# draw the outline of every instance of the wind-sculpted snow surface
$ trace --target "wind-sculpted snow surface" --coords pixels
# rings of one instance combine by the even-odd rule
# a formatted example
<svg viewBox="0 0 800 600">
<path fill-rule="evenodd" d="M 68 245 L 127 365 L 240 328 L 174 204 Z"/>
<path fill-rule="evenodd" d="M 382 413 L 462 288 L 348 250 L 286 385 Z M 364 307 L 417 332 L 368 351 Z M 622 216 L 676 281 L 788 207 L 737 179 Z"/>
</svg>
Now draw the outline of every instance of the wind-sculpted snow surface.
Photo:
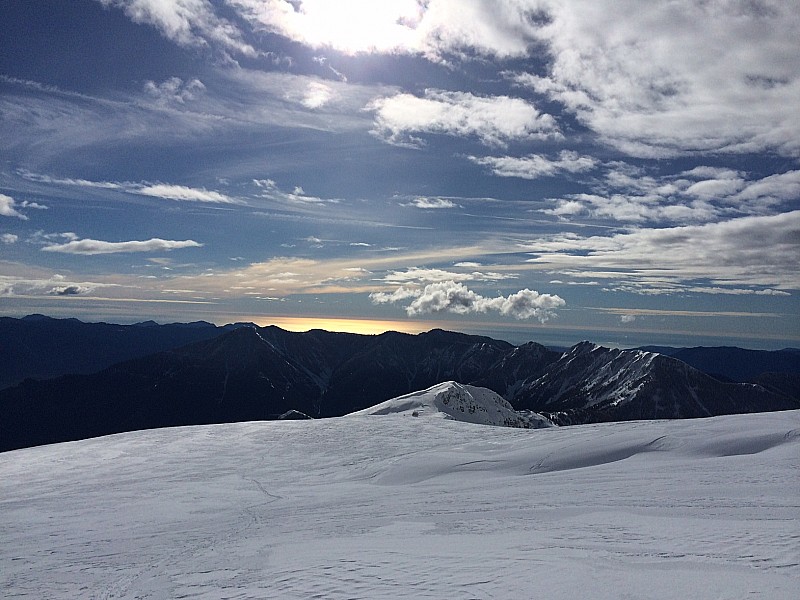
<svg viewBox="0 0 800 600">
<path fill-rule="evenodd" d="M 439 418 L 353 416 L 326 420 L 227 424 L 144 431 L 3 453 L 0 457 L 0 587 L 5 597 L 54 598 L 503 598 L 592 599 L 738 598 L 795 599 L 800 585 L 800 479 L 800 410 L 680 421 L 644 421 L 529 430 L 481 426 Z"/>
<path fill-rule="evenodd" d="M 399 414 L 417 417 L 437 417 L 477 424 L 537 429 L 554 425 L 544 416 L 528 411 L 515 411 L 509 403 L 496 393 L 488 389 L 450 381 L 438 384 L 427 389 L 391 399 L 370 408 L 352 413 L 352 415 L 388 415 Z"/>
</svg>

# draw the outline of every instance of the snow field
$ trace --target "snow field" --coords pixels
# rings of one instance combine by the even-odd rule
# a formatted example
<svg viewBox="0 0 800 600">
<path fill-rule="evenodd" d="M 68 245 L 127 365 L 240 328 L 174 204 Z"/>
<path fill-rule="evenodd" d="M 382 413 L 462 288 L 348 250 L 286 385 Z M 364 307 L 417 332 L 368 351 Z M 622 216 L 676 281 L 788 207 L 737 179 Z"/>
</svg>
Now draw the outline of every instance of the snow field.
<svg viewBox="0 0 800 600">
<path fill-rule="evenodd" d="M 233 424 L 144 431 L 0 454 L 0 584 L 7 598 L 578 598 L 796 598 L 800 583 L 800 410 L 683 421 L 633 422 L 528 430 L 481 426 L 442 419 L 418 419 L 406 415 L 356 416 L 330 420 Z"/>
</svg>

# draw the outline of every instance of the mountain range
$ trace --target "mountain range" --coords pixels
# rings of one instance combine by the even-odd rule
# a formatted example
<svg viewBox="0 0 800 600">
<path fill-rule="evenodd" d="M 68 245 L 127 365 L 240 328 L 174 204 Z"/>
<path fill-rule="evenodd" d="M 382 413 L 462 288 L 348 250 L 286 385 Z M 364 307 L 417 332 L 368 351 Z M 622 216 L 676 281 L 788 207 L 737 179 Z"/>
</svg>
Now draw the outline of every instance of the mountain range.
<svg viewBox="0 0 800 600">
<path fill-rule="evenodd" d="M 242 323 L 218 327 L 205 323 L 161 325 L 150 323 L 123 326 L 36 317 L 0 320 L 0 347 L 3 354 L 2 381 L 18 382 L 0 391 L 0 451 L 134 430 L 180 425 L 278 419 L 284 416 L 336 417 L 368 408 L 391 399 L 449 381 L 485 388 L 498 394 L 515 409 L 536 412 L 561 425 L 616 420 L 682 418 L 800 408 L 800 395 L 793 383 L 800 369 L 759 375 L 764 384 L 721 381 L 674 357 L 651 351 L 610 349 L 584 342 L 562 353 L 532 342 L 519 346 L 491 338 L 437 330 L 417 335 L 390 332 L 372 336 L 314 330 L 300 333 Z"/>
</svg>

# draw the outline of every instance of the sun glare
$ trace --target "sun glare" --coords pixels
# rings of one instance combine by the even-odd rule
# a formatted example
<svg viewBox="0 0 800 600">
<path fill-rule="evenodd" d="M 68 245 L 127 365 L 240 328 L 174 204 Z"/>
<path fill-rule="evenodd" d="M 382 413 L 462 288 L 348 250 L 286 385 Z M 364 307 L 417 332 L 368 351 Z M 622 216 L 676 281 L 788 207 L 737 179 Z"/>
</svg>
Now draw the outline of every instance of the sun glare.
<svg viewBox="0 0 800 600">
<path fill-rule="evenodd" d="M 418 36 L 415 26 L 421 18 L 421 8 L 415 0 L 342 0 L 335 2 L 328 0 L 304 0 L 301 5 L 299 11 L 293 14 L 291 19 L 295 35 L 313 46 L 329 46 L 337 50 L 351 54 L 370 51 L 390 51 L 394 49 L 413 47 Z"/>
<path fill-rule="evenodd" d="M 260 326 L 275 325 L 287 330 L 301 332 L 316 329 L 338 332 L 356 333 L 366 335 L 373 335 L 383 333 L 387 331 L 396 331 L 414 334 L 424 332 L 439 326 L 439 324 L 431 322 L 358 319 L 319 317 L 270 317 L 253 317 L 245 319 Z"/>
</svg>

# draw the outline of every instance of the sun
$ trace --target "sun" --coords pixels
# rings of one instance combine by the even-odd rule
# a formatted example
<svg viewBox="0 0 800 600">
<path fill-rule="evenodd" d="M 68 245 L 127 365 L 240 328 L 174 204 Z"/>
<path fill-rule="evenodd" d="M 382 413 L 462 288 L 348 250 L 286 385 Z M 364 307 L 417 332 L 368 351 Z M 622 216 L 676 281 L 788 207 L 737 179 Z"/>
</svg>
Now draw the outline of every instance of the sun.
<svg viewBox="0 0 800 600">
<path fill-rule="evenodd" d="M 416 0 L 302 0 L 295 9 L 285 8 L 281 21 L 286 33 L 297 40 L 315 47 L 329 47 L 348 54 L 367 52 L 388 52 L 393 50 L 415 48 L 418 44 L 421 34 L 415 29 L 421 18 L 423 9 Z"/>
</svg>

